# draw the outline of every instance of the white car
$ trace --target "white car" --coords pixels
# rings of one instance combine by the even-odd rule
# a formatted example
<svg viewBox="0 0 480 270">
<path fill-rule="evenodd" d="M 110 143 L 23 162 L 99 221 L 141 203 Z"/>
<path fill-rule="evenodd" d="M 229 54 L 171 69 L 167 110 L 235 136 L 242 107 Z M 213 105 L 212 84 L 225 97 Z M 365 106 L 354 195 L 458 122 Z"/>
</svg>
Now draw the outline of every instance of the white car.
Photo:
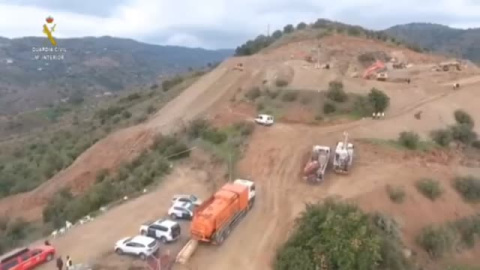
<svg viewBox="0 0 480 270">
<path fill-rule="evenodd" d="M 149 256 L 155 253 L 159 248 L 159 243 L 153 238 L 139 235 L 134 237 L 127 237 L 120 240 L 115 244 L 115 252 L 120 255 L 127 254 L 138 256 L 143 260 L 144 260 Z"/>
<path fill-rule="evenodd" d="M 274 117 L 270 115 L 264 114 L 260 114 L 255 118 L 255 122 L 258 124 L 268 126 L 273 125 L 274 121 Z"/>
<path fill-rule="evenodd" d="M 187 202 L 191 203 L 196 206 L 199 206 L 202 202 L 199 198 L 193 195 L 179 194 L 178 195 L 174 195 L 172 199 L 172 204 L 176 203 L 177 202 Z"/>
<path fill-rule="evenodd" d="M 195 206 L 191 203 L 190 202 L 186 202 L 176 201 L 170 208 L 168 211 L 168 215 L 173 219 L 184 219 L 191 220 L 193 217 L 194 210 Z"/>
<path fill-rule="evenodd" d="M 161 219 L 152 222 L 148 222 L 140 226 L 140 234 L 157 239 L 158 239 L 163 243 L 171 242 L 174 241 L 180 237 L 181 231 L 180 225 L 176 222 L 168 219 Z"/>
</svg>

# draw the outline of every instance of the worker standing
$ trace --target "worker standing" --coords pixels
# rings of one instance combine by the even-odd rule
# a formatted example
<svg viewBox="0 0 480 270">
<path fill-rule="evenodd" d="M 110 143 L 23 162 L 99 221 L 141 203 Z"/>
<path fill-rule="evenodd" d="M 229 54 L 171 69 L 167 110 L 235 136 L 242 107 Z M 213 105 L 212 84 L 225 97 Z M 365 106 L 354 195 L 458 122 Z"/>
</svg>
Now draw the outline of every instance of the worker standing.
<svg viewBox="0 0 480 270">
<path fill-rule="evenodd" d="M 66 269 L 69 270 L 74 269 L 72 268 L 73 266 L 72 261 L 70 257 L 70 256 L 67 255 L 66 260 Z"/>
<path fill-rule="evenodd" d="M 59 256 L 56 261 L 56 265 L 58 269 L 59 270 L 63 270 L 63 261 L 61 257 L 62 256 Z"/>
</svg>

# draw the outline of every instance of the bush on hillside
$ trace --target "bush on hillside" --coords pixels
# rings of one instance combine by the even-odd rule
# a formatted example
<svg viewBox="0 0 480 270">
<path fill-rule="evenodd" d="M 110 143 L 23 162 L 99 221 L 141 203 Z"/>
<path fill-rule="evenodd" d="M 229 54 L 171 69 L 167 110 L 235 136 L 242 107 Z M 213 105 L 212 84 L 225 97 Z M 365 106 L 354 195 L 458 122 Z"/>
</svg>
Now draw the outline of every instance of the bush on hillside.
<svg viewBox="0 0 480 270">
<path fill-rule="evenodd" d="M 444 227 L 434 227 L 430 226 L 423 229 L 417 238 L 417 242 L 423 249 L 429 253 L 429 255 L 435 258 L 439 258 L 451 250 L 454 244 L 454 235 L 452 231 L 448 228 Z"/>
<path fill-rule="evenodd" d="M 336 111 L 336 107 L 335 104 L 334 104 L 330 102 L 326 102 L 323 107 L 323 112 L 326 114 L 330 114 L 335 112 Z"/>
<path fill-rule="evenodd" d="M 435 180 L 427 178 L 425 178 L 416 182 L 416 189 L 426 197 L 433 201 L 440 197 L 443 192 L 443 190 L 439 182 Z"/>
<path fill-rule="evenodd" d="M 279 39 L 283 34 L 284 33 L 280 30 L 277 30 L 272 33 L 272 38 L 275 39 Z"/>
<path fill-rule="evenodd" d="M 190 138 L 199 138 L 202 134 L 202 133 L 210 128 L 210 124 L 207 120 L 203 119 L 196 119 L 192 121 L 190 125 L 187 129 L 187 134 L 188 134 Z"/>
<path fill-rule="evenodd" d="M 463 110 L 456 110 L 454 113 L 454 115 L 455 119 L 458 124 L 464 124 L 470 127 L 471 128 L 473 128 L 474 124 L 473 118 L 466 112 Z"/>
<path fill-rule="evenodd" d="M 275 83 L 277 87 L 284 87 L 288 85 L 288 81 L 283 79 L 279 79 L 281 78 L 277 79 L 276 79 Z"/>
<path fill-rule="evenodd" d="M 261 92 L 259 87 L 252 87 L 246 94 L 245 96 L 251 101 L 253 101 L 261 96 Z"/>
<path fill-rule="evenodd" d="M 289 24 L 285 26 L 283 30 L 283 32 L 289 34 L 287 33 L 291 33 L 295 30 L 293 26 L 294 25 Z"/>
<path fill-rule="evenodd" d="M 128 110 L 126 110 L 122 112 L 122 117 L 125 119 L 129 119 L 132 115 Z"/>
<path fill-rule="evenodd" d="M 327 92 L 327 97 L 332 100 L 338 102 L 344 102 L 346 101 L 348 97 L 344 90 L 343 83 L 338 81 L 331 81 L 329 84 L 329 88 Z"/>
<path fill-rule="evenodd" d="M 354 102 L 353 107 L 353 113 L 361 117 L 371 116 L 374 111 L 373 105 L 372 105 L 367 97 L 363 96 L 357 96 Z"/>
<path fill-rule="evenodd" d="M 184 80 L 184 78 L 180 76 L 175 76 L 174 78 L 165 80 L 162 83 L 162 87 L 163 91 L 167 91 L 174 87 L 175 86 L 183 82 Z"/>
<path fill-rule="evenodd" d="M 419 135 L 413 132 L 401 132 L 399 135 L 398 142 L 403 146 L 409 149 L 413 150 L 418 149 L 420 141 Z"/>
<path fill-rule="evenodd" d="M 238 122 L 240 123 L 235 123 L 233 126 L 235 130 L 239 131 L 242 136 L 249 136 L 253 131 L 255 127 L 256 126 L 252 123 L 248 122 Z"/>
<path fill-rule="evenodd" d="M 155 112 L 156 110 L 156 109 L 153 105 L 149 105 L 146 110 L 146 111 L 147 114 L 151 114 Z"/>
<path fill-rule="evenodd" d="M 211 129 L 208 129 L 203 132 L 201 137 L 205 140 L 215 144 L 220 144 L 226 141 L 227 139 L 227 135 L 225 132 L 218 130 L 214 128 L 209 128 Z"/>
<path fill-rule="evenodd" d="M 468 124 L 457 124 L 450 127 L 450 131 L 454 140 L 465 144 L 467 145 L 473 142 L 477 137 L 477 135 L 471 128 Z"/>
<path fill-rule="evenodd" d="M 475 149 L 480 149 L 480 140 L 474 140 L 476 141 L 472 142 L 472 147 L 477 148 Z"/>
<path fill-rule="evenodd" d="M 297 227 L 286 243 L 278 250 L 273 269 L 279 270 L 336 269 L 348 270 L 359 269 L 386 269 L 397 270 L 404 269 L 395 266 L 404 265 L 397 260 L 402 260 L 401 247 L 396 243 L 397 239 L 391 237 L 388 233 L 390 226 L 382 226 L 388 223 L 376 222 L 369 216 L 363 213 L 356 207 L 347 203 L 337 202 L 330 199 L 323 204 L 309 205 L 297 220 Z"/>
<path fill-rule="evenodd" d="M 368 95 L 369 100 L 375 112 L 385 112 L 385 111 L 389 105 L 390 101 L 390 98 L 383 92 L 375 88 L 373 88 Z"/>
<path fill-rule="evenodd" d="M 459 177 L 455 179 L 454 185 L 455 189 L 459 192 L 466 201 L 475 202 L 479 202 L 480 200 L 480 179 L 472 176 L 467 176 L 463 177 Z"/>
<path fill-rule="evenodd" d="M 298 92 L 292 91 L 286 91 L 282 96 L 282 101 L 288 102 L 292 102 L 296 100 L 298 96 Z"/>
<path fill-rule="evenodd" d="M 307 24 L 303 22 L 301 22 L 297 25 L 296 29 L 297 27 L 297 30 L 302 30 L 306 28 L 307 26 Z"/>
<path fill-rule="evenodd" d="M 388 185 L 387 185 L 386 189 L 390 199 L 394 202 L 397 203 L 401 203 L 404 201 L 405 197 L 405 191 L 403 187 L 395 187 Z"/>
<path fill-rule="evenodd" d="M 172 160 L 184 158 L 188 157 L 190 155 L 190 151 L 187 145 L 177 138 L 172 136 L 160 136 L 155 139 L 152 149 L 158 152 L 164 157 Z"/>
<path fill-rule="evenodd" d="M 270 97 L 271 99 L 275 99 L 280 93 L 281 92 L 277 90 L 273 90 L 273 91 L 269 89 L 266 89 L 265 92 L 269 98 Z"/>
<path fill-rule="evenodd" d="M 439 145 L 445 147 L 449 146 L 449 145 L 453 139 L 451 131 L 447 129 L 440 129 L 432 131 L 430 135 L 433 141 Z"/>
</svg>

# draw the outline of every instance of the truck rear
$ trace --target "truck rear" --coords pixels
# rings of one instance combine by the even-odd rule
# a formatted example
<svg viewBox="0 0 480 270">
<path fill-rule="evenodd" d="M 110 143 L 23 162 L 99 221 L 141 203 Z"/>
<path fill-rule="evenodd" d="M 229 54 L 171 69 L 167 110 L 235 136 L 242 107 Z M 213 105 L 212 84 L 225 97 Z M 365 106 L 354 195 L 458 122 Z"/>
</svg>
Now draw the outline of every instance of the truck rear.
<svg viewBox="0 0 480 270">
<path fill-rule="evenodd" d="M 249 190 L 246 186 L 237 184 L 227 183 L 211 197 L 203 203 L 196 209 L 191 225 L 191 237 L 196 240 L 206 242 L 211 242 L 217 244 L 221 244 L 225 238 L 230 232 L 234 225 L 245 215 L 249 208 Z"/>
</svg>

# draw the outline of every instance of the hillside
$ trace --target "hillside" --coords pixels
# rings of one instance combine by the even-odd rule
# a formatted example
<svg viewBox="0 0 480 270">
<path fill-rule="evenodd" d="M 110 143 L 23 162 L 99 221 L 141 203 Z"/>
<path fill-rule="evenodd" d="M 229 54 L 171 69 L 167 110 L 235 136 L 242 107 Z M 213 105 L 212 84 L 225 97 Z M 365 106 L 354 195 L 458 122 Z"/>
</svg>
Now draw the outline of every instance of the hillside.
<svg viewBox="0 0 480 270">
<path fill-rule="evenodd" d="M 423 23 L 410 23 L 412 24 L 398 25 L 385 30 L 385 32 L 401 40 L 417 44 L 422 47 L 438 53 L 454 55 L 463 58 L 471 60 L 475 62 L 480 62 L 480 48 L 478 45 L 480 42 L 480 29 L 478 28 L 463 30 L 437 24 Z"/>
<path fill-rule="evenodd" d="M 43 224 L 45 233 L 64 225 L 65 220 L 75 222 L 89 213 L 96 219 L 87 224 L 79 224 L 66 233 L 50 240 L 60 253 L 72 255 L 76 261 L 108 265 L 98 269 L 123 269 L 133 263 L 142 263 L 113 253 L 112 244 L 123 236 L 138 233 L 138 226 L 148 220 L 166 217 L 172 194 L 193 194 L 204 200 L 230 178 L 250 179 L 255 182 L 256 204 L 232 231 L 220 249 L 199 244 L 186 266 L 175 265 L 175 269 L 268 269 L 289 270 L 322 268 L 329 269 L 423 269 L 427 270 L 448 269 L 455 264 L 478 265 L 480 252 L 478 240 L 480 219 L 468 220 L 480 210 L 474 200 L 480 200 L 480 180 L 477 175 L 480 158 L 479 92 L 480 70 L 474 65 L 463 65 L 461 70 L 437 71 L 433 68 L 447 57 L 417 52 L 383 34 L 351 28 L 334 28 L 322 34 L 312 27 L 298 25 L 296 32 L 287 26 L 279 37 L 262 45 L 262 37 L 237 48 L 237 54 L 247 56 L 228 59 L 190 84 L 178 85 L 178 95 L 169 102 L 160 89 L 152 92 L 159 97 L 153 101 L 147 93 L 139 93 L 142 107 L 159 103 L 143 121 L 135 123 L 115 106 L 130 111 L 122 99 L 112 100 L 111 107 L 96 115 L 94 127 L 104 129 L 105 122 L 115 128 L 104 132 L 101 140 L 93 140 L 66 164 L 51 171 L 56 174 L 27 189 L 21 186 L 0 200 L 0 215 L 11 217 L 4 231 L 6 236 L 16 217 Z M 348 174 L 336 174 L 330 167 L 321 183 L 308 183 L 302 174 L 315 144 L 333 148 L 346 131 L 355 147 L 354 164 Z M 25 164 L 49 165 L 49 155 L 44 160 L 41 147 L 29 144 L 27 155 L 13 149 L 11 155 L 20 159 L 3 171 L 15 172 Z M 406 64 L 400 67 L 386 66 L 388 77 L 385 82 L 360 76 L 375 59 L 394 59 Z M 332 197 L 358 206 L 342 213 L 323 209 L 313 215 L 309 214 L 310 204 L 321 204 Z M 181 238 L 161 251 L 174 256 L 190 238 L 188 222 L 182 222 Z M 275 123 L 269 127 L 255 126 L 248 130 L 240 130 L 260 112 L 274 115 Z M 450 235 L 429 226 L 448 226 L 459 242 L 442 241 Z M 52 138 L 67 154 L 81 142 L 64 144 L 56 138 Z M 191 149 L 191 155 L 174 162 L 175 154 L 186 148 Z M 300 216 L 316 219 L 310 226 L 298 225 Z M 403 190 L 403 201 L 392 199 L 391 190 Z M 387 235 L 380 242 L 373 232 L 372 225 Z M 473 175 L 472 181 L 458 184 L 458 177 Z M 361 211 L 379 217 L 373 225 Z M 432 179 L 426 188 L 418 183 L 424 179 Z M 376 112 L 385 113 L 381 118 L 370 117 Z M 461 83 L 461 89 L 452 89 L 452 83 Z M 116 126 L 116 119 L 129 125 Z M 299 238 L 303 229 L 309 233 Z"/>
<path fill-rule="evenodd" d="M 0 114 L 12 113 L 42 107 L 73 96 L 77 98 L 122 90 L 129 87 L 150 84 L 160 75 L 167 76 L 193 68 L 199 68 L 219 62 L 232 54 L 231 50 L 221 50 L 213 51 L 201 49 L 195 49 L 172 46 L 161 46 L 142 43 L 133 40 L 108 37 L 95 38 L 91 37 L 70 39 L 58 39 L 58 48 L 66 51 L 59 53 L 33 51 L 43 47 L 48 47 L 45 38 L 38 38 L 28 37 L 15 39 L 0 38 L 0 104 Z M 45 60 L 41 58 L 47 55 L 63 55 L 64 60 Z"/>
</svg>

